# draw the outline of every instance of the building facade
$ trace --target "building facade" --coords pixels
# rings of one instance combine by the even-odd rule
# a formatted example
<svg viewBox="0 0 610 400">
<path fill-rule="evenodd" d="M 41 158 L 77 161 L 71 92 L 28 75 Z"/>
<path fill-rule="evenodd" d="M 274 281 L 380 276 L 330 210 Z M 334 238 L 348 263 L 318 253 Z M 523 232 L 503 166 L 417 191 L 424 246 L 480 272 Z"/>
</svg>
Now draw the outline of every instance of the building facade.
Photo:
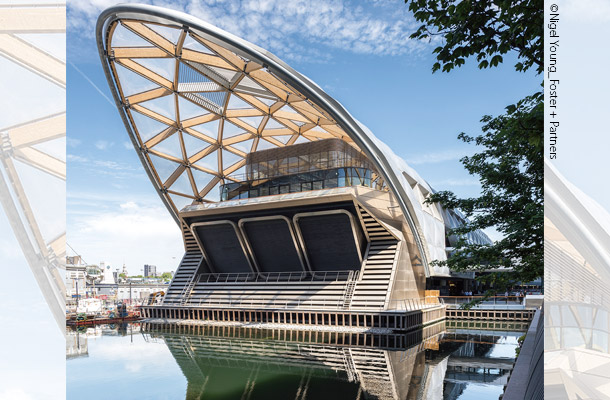
<svg viewBox="0 0 610 400">
<path fill-rule="evenodd" d="M 86 275 L 86 266 L 83 264 L 76 264 L 68 263 L 66 266 L 65 282 L 66 290 L 66 300 L 67 304 L 71 304 L 76 301 L 77 298 L 85 298 L 87 294 Z M 69 256 L 68 262 L 78 260 L 71 260 Z"/>
<path fill-rule="evenodd" d="M 107 9 L 99 18 L 97 37 L 101 60 L 122 119 L 150 180 L 182 232 L 186 251 L 165 296 L 162 309 L 180 316 L 186 310 L 266 310 L 290 309 L 307 310 L 309 319 L 318 310 L 332 310 L 335 314 L 321 317 L 345 322 L 345 312 L 361 313 L 366 321 L 404 309 L 422 310 L 427 277 L 450 277 L 449 269 L 435 265 L 433 260 L 445 260 L 452 243 L 445 231 L 464 222 L 458 212 L 425 202 L 433 190 L 424 179 L 318 86 L 267 51 L 186 14 L 155 7 L 123 5 Z M 482 232 L 473 232 L 468 239 L 478 243 L 490 243 Z"/>
<path fill-rule="evenodd" d="M 147 278 L 153 278 L 157 276 L 156 267 L 155 265 L 144 264 L 144 277 Z"/>
</svg>

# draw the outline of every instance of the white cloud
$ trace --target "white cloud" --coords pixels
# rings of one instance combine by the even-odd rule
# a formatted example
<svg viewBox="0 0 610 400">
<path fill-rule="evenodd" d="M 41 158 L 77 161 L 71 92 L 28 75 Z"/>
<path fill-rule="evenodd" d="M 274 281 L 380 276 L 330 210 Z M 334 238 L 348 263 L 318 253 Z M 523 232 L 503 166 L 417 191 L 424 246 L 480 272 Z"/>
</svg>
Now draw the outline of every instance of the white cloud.
<svg viewBox="0 0 610 400">
<path fill-rule="evenodd" d="M 67 137 L 67 142 L 68 146 L 73 147 L 73 148 L 77 147 L 81 144 L 81 140 L 74 138 Z"/>
<path fill-rule="evenodd" d="M 94 143 L 95 147 L 99 150 L 105 150 L 113 146 L 114 144 L 113 142 L 109 142 L 104 140 L 99 140 Z"/>
<path fill-rule="evenodd" d="M 461 159 L 462 157 L 467 156 L 472 154 L 472 150 L 462 149 L 446 149 L 448 150 L 443 150 L 407 156 L 407 161 L 410 165 L 414 165 L 431 164 L 444 162 L 449 161 L 456 161 Z"/>
<path fill-rule="evenodd" d="M 79 168 L 87 171 L 92 174 L 109 176 L 112 180 L 121 180 L 146 179 L 146 176 L 142 168 L 140 168 L 136 165 L 131 165 L 110 160 L 96 160 L 73 154 L 68 154 L 67 159 L 69 163 L 80 163 Z M 112 183 L 117 184 L 117 181 Z"/>
<path fill-rule="evenodd" d="M 464 179 L 447 179 L 436 181 L 431 182 L 431 185 L 439 190 L 443 190 L 443 187 L 468 186 L 480 186 L 480 182 L 475 178 L 468 178 Z"/>
<path fill-rule="evenodd" d="M 560 15 L 562 19 L 565 18 L 566 20 L 573 21 L 580 23 L 590 22 L 595 23 L 606 23 L 610 21 L 610 3 L 606 0 L 567 0 L 558 2 Z"/>
<path fill-rule="evenodd" d="M 4 241 L 0 241 L 0 259 L 4 262 L 14 262 L 18 260 L 23 260 L 23 253 L 20 247 L 15 245 L 12 241 L 6 241 L 2 240 Z"/>
<path fill-rule="evenodd" d="M 115 268 L 120 268 L 124 262 L 131 273 L 137 274 L 144 264 L 149 263 L 157 265 L 160 271 L 167 271 L 176 269 L 184 250 L 179 228 L 164 207 L 143 205 L 134 201 L 126 201 L 105 211 L 91 206 L 90 212 L 77 215 L 73 215 L 74 220 L 68 233 L 68 243 L 81 254 L 88 263 L 98 263 L 103 261 Z"/>
<path fill-rule="evenodd" d="M 127 165 L 118 163 L 114 161 L 106 160 L 95 160 L 94 163 L 96 166 L 109 169 L 116 170 L 133 170 L 135 169 Z"/>
<path fill-rule="evenodd" d="M 0 397 L 1 399 L 24 400 L 33 400 L 33 397 L 31 396 L 23 390 L 19 388 L 9 388 L 0 392 Z"/>
<path fill-rule="evenodd" d="M 77 162 L 84 163 L 90 161 L 86 158 L 78 155 L 71 154 L 67 154 L 67 161 L 70 162 Z"/>
<path fill-rule="evenodd" d="M 187 0 L 182 7 L 164 0 L 152 0 L 145 3 L 181 10 L 276 53 L 281 57 L 293 61 L 326 61 L 331 58 L 333 48 L 360 54 L 389 55 L 411 54 L 426 47 L 426 43 L 408 38 L 418 25 L 405 5 L 399 2 L 365 2 L 364 4 L 341 0 L 246 0 L 229 2 L 216 0 Z M 99 0 L 69 2 L 68 13 L 69 29 L 77 30 L 88 36 L 93 35 L 96 20 L 101 11 L 110 6 L 125 1 Z"/>
<path fill-rule="evenodd" d="M 133 150 L 134 148 L 133 144 L 131 142 L 127 141 L 126 141 L 122 143 L 125 149 L 129 150 Z"/>
</svg>

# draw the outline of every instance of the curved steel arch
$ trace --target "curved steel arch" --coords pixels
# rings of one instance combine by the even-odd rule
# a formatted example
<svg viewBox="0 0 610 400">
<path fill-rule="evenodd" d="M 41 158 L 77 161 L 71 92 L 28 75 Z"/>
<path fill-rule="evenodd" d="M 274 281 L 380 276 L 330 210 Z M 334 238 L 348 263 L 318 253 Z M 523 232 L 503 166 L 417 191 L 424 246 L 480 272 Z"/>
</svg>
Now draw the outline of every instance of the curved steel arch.
<svg viewBox="0 0 610 400">
<path fill-rule="evenodd" d="M 171 215 L 179 225 L 178 211 L 173 207 L 166 190 L 157 181 L 132 129 L 125 111 L 127 107 L 122 101 L 114 82 L 109 65 L 109 57 L 106 46 L 110 33 L 108 29 L 112 22 L 127 19 L 162 24 L 172 23 L 188 31 L 193 31 L 220 46 L 259 64 L 292 87 L 334 119 L 338 125 L 366 155 L 378 170 L 395 196 L 412 232 L 426 271 L 426 275 L 430 275 L 429 257 L 422 230 L 409 203 L 409 196 L 387 157 L 374 141 L 342 105 L 327 94 L 317 85 L 308 78 L 299 73 L 271 53 L 247 41 L 205 22 L 184 13 L 148 5 L 118 5 L 106 9 L 98 18 L 96 29 L 96 36 L 100 58 L 109 85 L 125 126 L 149 177 Z"/>
</svg>

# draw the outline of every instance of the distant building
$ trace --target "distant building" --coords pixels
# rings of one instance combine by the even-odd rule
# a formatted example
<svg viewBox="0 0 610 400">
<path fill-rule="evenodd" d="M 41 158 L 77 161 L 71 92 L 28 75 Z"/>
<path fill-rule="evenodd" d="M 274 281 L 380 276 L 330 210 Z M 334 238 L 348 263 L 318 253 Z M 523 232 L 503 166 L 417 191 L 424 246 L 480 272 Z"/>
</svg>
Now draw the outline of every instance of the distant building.
<svg viewBox="0 0 610 400">
<path fill-rule="evenodd" d="M 157 276 L 156 271 L 156 266 L 154 265 L 150 265 L 146 264 L 145 266 L 144 264 L 144 277 L 155 277 Z"/>
<path fill-rule="evenodd" d="M 105 263 L 101 261 L 100 266 L 103 274 L 103 278 L 102 283 L 109 284 L 117 283 L 116 282 L 115 277 L 110 265 L 105 265 Z"/>
<path fill-rule="evenodd" d="M 149 295 L 152 293 L 161 291 L 166 292 L 169 284 L 158 283 L 132 282 L 127 283 L 113 284 L 102 284 L 96 285 L 97 293 L 99 295 L 110 300 L 127 301 L 131 298 L 133 303 L 140 304 L 148 299 Z"/>
<path fill-rule="evenodd" d="M 86 297 L 86 266 L 82 264 L 79 256 L 74 257 L 67 257 L 66 273 L 65 277 L 66 285 L 66 298 L 69 303 L 76 300 L 78 293 L 78 297 L 82 298 Z"/>
<path fill-rule="evenodd" d="M 66 264 L 71 265 L 79 265 L 83 264 L 81 257 L 82 256 L 76 255 L 74 256 L 67 256 L 66 259 Z"/>
</svg>

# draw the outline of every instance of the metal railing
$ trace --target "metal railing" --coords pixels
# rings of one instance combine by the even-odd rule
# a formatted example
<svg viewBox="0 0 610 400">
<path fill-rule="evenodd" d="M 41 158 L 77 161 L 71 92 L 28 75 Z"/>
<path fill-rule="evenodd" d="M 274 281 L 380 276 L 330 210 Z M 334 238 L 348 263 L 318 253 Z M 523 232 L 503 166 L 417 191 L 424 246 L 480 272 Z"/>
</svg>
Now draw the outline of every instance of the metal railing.
<svg viewBox="0 0 610 400">
<path fill-rule="evenodd" d="M 196 298 L 187 303 L 188 306 L 222 308 L 256 308 L 260 309 L 261 307 L 273 309 L 330 309 L 338 311 L 346 311 L 343 307 L 343 298 L 329 300 L 324 298 L 290 299 L 239 299 L 235 300 L 228 298 L 199 298 L 197 302 Z M 439 303 L 433 305 L 422 298 L 420 299 L 412 299 L 394 300 L 389 302 L 387 308 L 383 305 L 379 305 L 379 300 L 358 299 L 359 306 L 351 306 L 349 310 L 357 311 L 360 310 L 375 310 L 402 311 L 407 312 L 428 309 L 443 306 Z"/>
<path fill-rule="evenodd" d="M 475 306 L 520 306 L 524 305 L 524 296 L 510 296 L 491 296 L 486 298 L 483 296 L 440 296 L 439 299 L 444 305 L 455 307 L 460 307 L 471 302 L 481 300 Z"/>
<path fill-rule="evenodd" d="M 251 282 L 263 282 L 267 283 L 280 282 L 298 282 L 321 281 L 348 281 L 350 274 L 355 273 L 355 280 L 358 276 L 358 271 L 349 270 L 345 271 L 302 272 L 280 272 L 258 273 L 206 273 L 198 275 L 197 283 L 228 283 Z"/>
<path fill-rule="evenodd" d="M 432 308 L 441 306 L 442 304 L 438 302 L 433 302 L 428 298 L 410 298 L 412 299 L 393 300 L 389 302 L 387 309 L 390 310 L 396 310 L 415 311 L 419 310 Z"/>
<path fill-rule="evenodd" d="M 249 169 L 246 173 L 232 174 L 230 176 L 234 181 L 244 182 L 270 179 L 285 176 L 312 172 L 325 171 L 330 169 L 343 168 L 356 168 L 368 170 L 374 173 L 375 169 L 369 162 L 362 158 L 348 157 L 339 157 L 328 160 L 316 159 L 312 159 L 308 161 L 303 161 L 302 156 L 298 159 L 302 162 L 296 164 L 287 162 L 281 166 L 271 167 L 260 167 L 260 163 L 258 169 L 251 165 L 245 165 Z M 270 160 L 273 161 L 280 161 L 278 160 Z"/>
</svg>

